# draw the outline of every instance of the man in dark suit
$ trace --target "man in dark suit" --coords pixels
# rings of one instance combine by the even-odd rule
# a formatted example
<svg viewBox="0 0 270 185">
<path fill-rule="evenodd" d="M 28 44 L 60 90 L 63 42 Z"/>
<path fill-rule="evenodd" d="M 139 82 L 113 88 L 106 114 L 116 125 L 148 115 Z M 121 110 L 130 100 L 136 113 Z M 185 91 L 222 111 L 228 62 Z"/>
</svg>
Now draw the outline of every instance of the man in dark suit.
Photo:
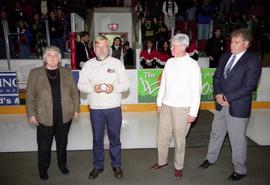
<svg viewBox="0 0 270 185">
<path fill-rule="evenodd" d="M 251 111 L 252 93 L 256 87 L 261 74 L 261 63 L 257 57 L 252 54 L 247 50 L 251 41 L 251 37 L 249 32 L 243 29 L 235 30 L 231 35 L 231 52 L 223 55 L 220 60 L 214 76 L 214 93 L 217 103 L 212 128 L 206 160 L 199 167 L 204 169 L 215 163 L 217 159 L 227 133 L 228 131 L 232 152 L 232 161 L 234 168 L 234 172 L 229 177 L 230 180 L 235 181 L 245 177 L 247 173 L 246 162 L 246 152 L 247 148 L 246 135 L 246 130 Z"/>
<path fill-rule="evenodd" d="M 88 45 L 89 40 L 89 36 L 88 32 L 84 31 L 83 30 L 80 34 L 80 42 L 77 43 L 76 50 L 76 56 L 77 68 L 80 69 L 81 69 L 84 63 L 85 62 L 90 59 L 90 55 L 89 50 L 90 52 Z"/>
</svg>

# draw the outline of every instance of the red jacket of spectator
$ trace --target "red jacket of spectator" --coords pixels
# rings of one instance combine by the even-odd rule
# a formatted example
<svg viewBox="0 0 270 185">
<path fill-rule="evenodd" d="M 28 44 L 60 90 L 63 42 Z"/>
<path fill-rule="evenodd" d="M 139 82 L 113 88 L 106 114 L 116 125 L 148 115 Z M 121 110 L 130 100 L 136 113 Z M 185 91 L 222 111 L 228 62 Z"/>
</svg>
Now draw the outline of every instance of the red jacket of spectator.
<svg viewBox="0 0 270 185">
<path fill-rule="evenodd" d="M 157 55 L 158 60 L 157 61 L 161 66 L 165 66 L 166 63 L 168 59 L 172 57 L 170 52 L 158 52 L 158 57 Z"/>
<path fill-rule="evenodd" d="M 191 56 L 195 54 L 198 54 L 197 48 L 195 42 L 191 41 L 191 42 L 188 48 L 187 49 L 187 53 Z"/>
<path fill-rule="evenodd" d="M 152 49 L 149 53 L 147 50 L 143 49 L 142 48 L 140 55 L 140 60 L 145 59 L 147 61 L 153 61 L 151 60 L 156 59 L 156 61 L 158 57 L 158 53 L 156 49 Z"/>
<path fill-rule="evenodd" d="M 187 52 L 191 58 L 192 58 L 197 61 L 198 61 L 198 51 L 196 45 L 194 41 L 191 41 L 189 47 L 187 48 Z"/>
</svg>

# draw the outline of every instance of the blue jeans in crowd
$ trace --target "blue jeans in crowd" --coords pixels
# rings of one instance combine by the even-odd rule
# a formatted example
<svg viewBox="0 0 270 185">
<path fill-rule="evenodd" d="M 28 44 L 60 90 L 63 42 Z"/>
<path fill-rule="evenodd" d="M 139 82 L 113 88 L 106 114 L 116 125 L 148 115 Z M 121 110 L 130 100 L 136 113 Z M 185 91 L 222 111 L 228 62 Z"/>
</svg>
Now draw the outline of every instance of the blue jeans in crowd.
<svg viewBox="0 0 270 185">
<path fill-rule="evenodd" d="M 197 24 L 198 28 L 198 40 L 208 40 L 209 38 L 209 36 L 210 24 Z"/>
</svg>

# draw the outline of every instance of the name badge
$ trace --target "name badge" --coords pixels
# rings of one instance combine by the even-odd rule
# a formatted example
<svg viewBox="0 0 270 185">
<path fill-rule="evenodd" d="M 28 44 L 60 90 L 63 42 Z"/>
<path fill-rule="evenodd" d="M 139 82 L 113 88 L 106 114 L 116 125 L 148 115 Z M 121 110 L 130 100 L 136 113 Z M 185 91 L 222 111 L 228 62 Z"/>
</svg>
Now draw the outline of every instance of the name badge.
<svg viewBox="0 0 270 185">
<path fill-rule="evenodd" d="M 107 73 L 115 73 L 115 69 L 107 69 Z"/>
</svg>

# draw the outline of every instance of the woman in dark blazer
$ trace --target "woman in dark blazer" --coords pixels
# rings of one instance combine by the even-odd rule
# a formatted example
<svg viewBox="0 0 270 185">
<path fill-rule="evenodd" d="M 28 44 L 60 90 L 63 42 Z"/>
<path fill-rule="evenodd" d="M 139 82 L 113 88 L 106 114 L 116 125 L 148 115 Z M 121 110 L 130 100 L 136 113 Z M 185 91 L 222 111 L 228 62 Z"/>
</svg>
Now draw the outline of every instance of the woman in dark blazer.
<svg viewBox="0 0 270 185">
<path fill-rule="evenodd" d="M 70 173 L 67 167 L 66 150 L 68 138 L 68 134 L 73 117 L 77 117 L 79 113 L 79 94 L 70 69 L 66 68 L 60 66 L 61 54 L 60 49 L 54 46 L 49 46 L 44 51 L 43 59 L 44 61 L 44 66 L 32 69 L 29 75 L 26 93 L 26 108 L 28 117 L 30 123 L 37 126 L 38 159 L 38 166 L 40 178 L 44 180 L 48 179 L 47 171 L 49 167 L 51 155 L 51 149 L 53 136 L 55 135 L 58 165 L 59 170 L 64 174 Z"/>
</svg>

